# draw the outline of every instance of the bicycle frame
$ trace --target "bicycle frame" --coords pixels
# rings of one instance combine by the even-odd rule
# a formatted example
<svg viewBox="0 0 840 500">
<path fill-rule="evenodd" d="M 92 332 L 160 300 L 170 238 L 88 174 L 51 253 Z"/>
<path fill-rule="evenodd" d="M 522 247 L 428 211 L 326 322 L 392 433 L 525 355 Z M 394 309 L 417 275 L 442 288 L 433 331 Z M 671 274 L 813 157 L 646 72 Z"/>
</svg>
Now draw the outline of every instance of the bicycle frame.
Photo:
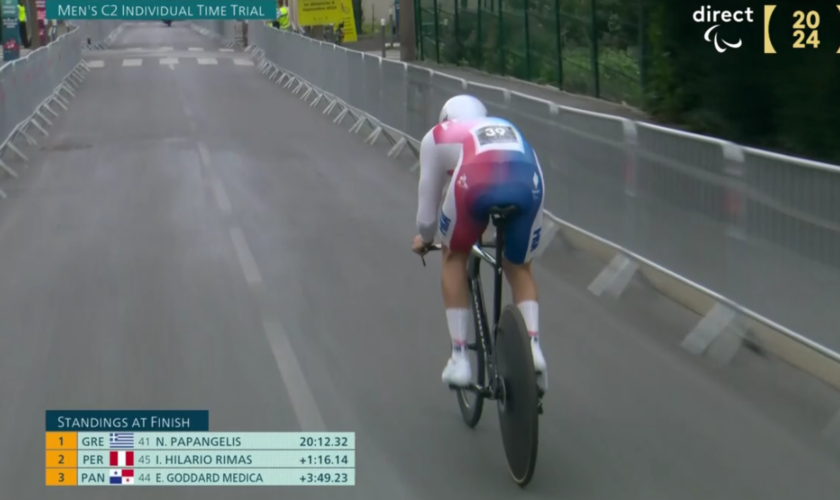
<svg viewBox="0 0 840 500">
<path fill-rule="evenodd" d="M 471 388 L 486 397 L 495 399 L 497 390 L 497 382 L 494 352 L 498 330 L 498 324 L 501 312 L 503 277 L 502 263 L 504 247 L 504 218 L 493 214 L 492 221 L 496 231 L 495 241 L 491 244 L 479 243 L 473 246 L 468 264 L 468 280 L 473 302 L 474 310 L 478 313 L 481 323 L 476 341 L 481 342 L 486 356 L 486 369 L 490 377 L 485 388 L 473 385 Z M 480 269 L 481 261 L 487 262 L 493 266 L 494 274 L 492 330 L 492 342 L 490 336 L 489 325 L 485 324 L 487 316 L 485 307 L 483 290 L 481 282 Z M 491 246 L 495 248 L 494 256 L 483 249 Z"/>
<path fill-rule="evenodd" d="M 539 423 L 537 418 L 543 413 L 542 394 L 533 372 L 527 373 L 514 367 L 525 368 L 526 356 L 530 362 L 524 337 L 527 326 L 521 313 L 515 307 L 507 306 L 502 319 L 503 261 L 505 226 L 505 218 L 501 213 L 510 213 L 509 207 L 498 209 L 500 213 L 492 213 L 491 218 L 496 231 L 495 243 L 480 242 L 472 247 L 468 260 L 467 274 L 476 328 L 476 340 L 467 347 L 475 351 L 482 347 L 483 356 L 479 357 L 479 367 L 484 369 L 478 376 L 484 386 L 473 383 L 458 392 L 458 403 L 463 419 L 473 429 L 480 419 L 484 400 L 496 400 L 498 408 L 503 443 L 511 474 L 518 485 L 523 486 L 529 483 L 534 473 L 537 449 Z M 482 260 L 492 265 L 494 272 L 492 334 L 491 338 L 485 307 L 480 272 Z M 466 390 L 478 395 L 475 405 L 466 400 Z M 536 392 L 526 389 L 522 382 L 535 383 Z M 536 403 L 535 413 L 526 407 L 534 398 Z M 509 399 L 509 390 L 522 392 Z M 494 256 L 485 249 L 491 246 L 495 248 Z M 500 323 L 503 319 L 505 330 L 500 333 Z M 508 348 L 513 353 L 508 357 Z M 499 373 L 500 364 L 504 373 Z M 503 345 L 497 347 L 499 339 Z M 515 401 L 511 407 L 508 401 Z"/>
</svg>

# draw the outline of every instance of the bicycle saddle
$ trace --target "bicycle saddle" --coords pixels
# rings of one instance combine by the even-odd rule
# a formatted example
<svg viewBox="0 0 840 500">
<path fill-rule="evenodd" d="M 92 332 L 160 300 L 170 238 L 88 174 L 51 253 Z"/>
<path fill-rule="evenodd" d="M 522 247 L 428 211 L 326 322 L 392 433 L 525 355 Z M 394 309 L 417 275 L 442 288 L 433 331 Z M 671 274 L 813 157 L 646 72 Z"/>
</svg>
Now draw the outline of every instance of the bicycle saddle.
<svg viewBox="0 0 840 500">
<path fill-rule="evenodd" d="M 503 206 L 494 206 L 489 209 L 489 214 L 501 217 L 505 217 L 514 214 L 519 209 L 514 205 L 505 205 Z"/>
</svg>

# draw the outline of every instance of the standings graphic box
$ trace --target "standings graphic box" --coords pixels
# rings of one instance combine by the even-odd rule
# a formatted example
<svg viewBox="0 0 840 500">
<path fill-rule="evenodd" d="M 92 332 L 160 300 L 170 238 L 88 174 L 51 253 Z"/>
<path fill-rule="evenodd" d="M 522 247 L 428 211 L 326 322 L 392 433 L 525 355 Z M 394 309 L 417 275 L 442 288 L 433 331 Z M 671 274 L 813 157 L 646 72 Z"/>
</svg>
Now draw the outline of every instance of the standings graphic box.
<svg viewBox="0 0 840 500">
<path fill-rule="evenodd" d="M 144 461 L 136 457 L 138 441 L 148 441 L 150 435 L 170 435 L 180 431 L 194 431 L 205 432 L 209 430 L 209 412 L 202 410 L 174 411 L 169 410 L 153 411 L 84 411 L 80 410 L 54 411 L 46 411 L 46 484 L 58 486 L 105 485 L 134 485 L 143 479 L 135 467 Z M 143 475 L 148 479 L 152 473 L 147 471 Z M 144 463 L 148 466 L 150 462 L 147 456 Z"/>
<path fill-rule="evenodd" d="M 271 486 L 355 486 L 355 434 L 351 432 L 209 432 L 209 413 L 203 410 L 117 411 L 50 411 L 46 415 L 46 486 Z"/>
</svg>

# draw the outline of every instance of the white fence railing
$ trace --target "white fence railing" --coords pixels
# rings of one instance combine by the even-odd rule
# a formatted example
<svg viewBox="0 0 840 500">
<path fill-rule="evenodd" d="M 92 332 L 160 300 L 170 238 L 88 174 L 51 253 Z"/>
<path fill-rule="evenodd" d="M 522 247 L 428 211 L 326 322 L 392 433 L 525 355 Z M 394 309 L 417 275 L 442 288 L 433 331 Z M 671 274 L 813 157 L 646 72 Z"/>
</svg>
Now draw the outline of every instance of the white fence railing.
<svg viewBox="0 0 840 500">
<path fill-rule="evenodd" d="M 104 29 L 109 28 L 112 34 L 116 25 L 107 27 L 108 23 L 83 23 L 69 25 L 66 33 L 59 36 L 52 42 L 0 67 L 0 168 L 7 175 L 17 178 L 18 174 L 6 155 L 13 155 L 20 162 L 29 162 L 25 148 L 36 145 L 38 138 L 49 136 L 48 129 L 59 115 L 59 111 L 68 109 L 69 99 L 75 96 L 75 92 L 89 70 L 82 60 L 82 50 L 90 36 L 98 43 L 108 39 L 109 33 L 101 34 Z M 0 189 L 0 197 L 5 198 L 6 194 Z"/>
</svg>

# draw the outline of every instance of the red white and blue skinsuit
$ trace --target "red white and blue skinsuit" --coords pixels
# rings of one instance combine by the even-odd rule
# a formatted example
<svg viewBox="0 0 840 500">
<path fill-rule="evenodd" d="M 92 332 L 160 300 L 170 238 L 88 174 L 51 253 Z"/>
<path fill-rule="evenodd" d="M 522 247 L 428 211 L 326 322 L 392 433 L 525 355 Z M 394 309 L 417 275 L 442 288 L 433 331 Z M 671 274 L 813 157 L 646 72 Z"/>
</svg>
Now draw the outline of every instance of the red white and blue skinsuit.
<svg viewBox="0 0 840 500">
<path fill-rule="evenodd" d="M 419 197 L 417 220 L 418 231 L 424 241 L 431 242 L 439 229 L 443 244 L 455 251 L 466 252 L 480 239 L 489 221 L 489 209 L 495 206 L 516 205 L 518 212 L 508 219 L 505 231 L 505 258 L 516 265 L 528 262 L 538 245 L 541 231 L 544 191 L 543 176 L 536 154 L 514 125 L 504 119 L 486 117 L 481 119 L 444 121 L 428 132 L 421 143 Z M 450 175 L 452 180 L 449 184 L 439 218 L 438 212 L 445 184 Z"/>
</svg>

